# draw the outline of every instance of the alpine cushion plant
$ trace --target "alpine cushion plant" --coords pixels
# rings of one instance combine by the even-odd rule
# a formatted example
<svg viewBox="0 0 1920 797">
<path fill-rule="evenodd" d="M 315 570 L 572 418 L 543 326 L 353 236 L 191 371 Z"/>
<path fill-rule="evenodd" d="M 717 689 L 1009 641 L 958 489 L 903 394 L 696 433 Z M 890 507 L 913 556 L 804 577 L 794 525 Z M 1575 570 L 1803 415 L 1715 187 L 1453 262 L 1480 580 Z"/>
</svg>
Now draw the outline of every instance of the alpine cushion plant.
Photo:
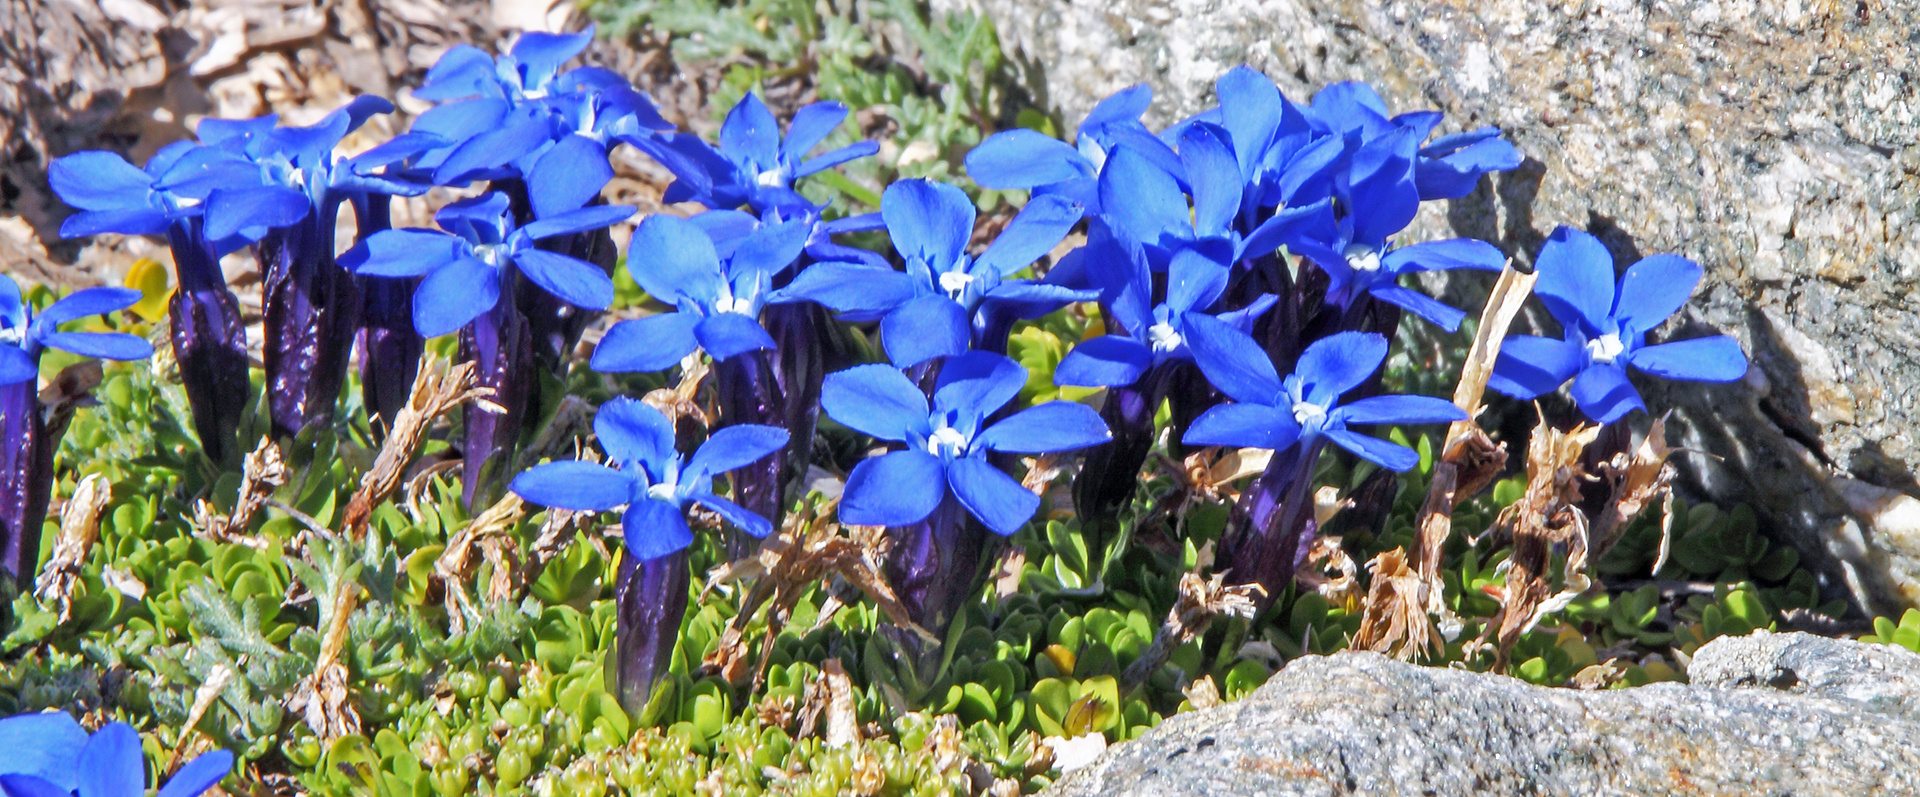
<svg viewBox="0 0 1920 797">
<path fill-rule="evenodd" d="M 889 581 L 915 621 L 939 634 L 951 618 L 958 598 L 966 593 L 977 552 L 962 537 L 968 515 L 999 536 L 1011 535 L 1032 517 L 1041 500 L 989 459 L 990 454 L 1039 454 L 1071 451 L 1105 443 L 1112 436 L 1094 409 L 1074 402 L 1049 401 L 989 422 L 1027 383 L 1026 369 L 1003 355 L 975 350 L 944 360 L 930 400 L 901 370 L 882 364 L 861 365 L 826 377 L 820 406 L 832 419 L 849 428 L 894 445 L 892 451 L 859 462 L 848 475 L 837 517 L 846 524 L 889 526 L 896 539 L 887 567 Z"/>
<path fill-rule="evenodd" d="M 975 349 L 1003 353 L 1013 317 L 1036 317 L 1073 301 L 1092 300 L 1096 293 L 1042 282 L 1007 278 L 1049 252 L 1080 219 L 1080 206 L 1057 196 L 1034 197 L 977 259 L 966 254 L 977 213 L 964 191 L 950 185 L 915 179 L 893 183 L 883 192 L 881 213 L 893 245 L 905 264 L 904 273 L 868 263 L 822 262 L 809 267 L 771 298 L 776 302 L 811 300 L 840 312 L 850 320 L 880 319 L 882 343 L 892 364 L 904 368 Z"/>
<path fill-rule="evenodd" d="M 63 712 L 17 715 L 0 721 L 0 749 L 6 750 L 6 761 L 0 761 L 0 794 L 12 797 L 143 797 L 146 793 L 146 768 L 139 734 L 125 722 L 114 722 L 89 735 L 71 716 Z M 222 749 L 200 755 L 180 767 L 157 791 L 156 797 L 198 797 L 223 779 L 233 769 L 234 755 Z"/>
<path fill-rule="evenodd" d="M 35 315 L 14 279 L 0 274 L 0 569 L 14 578 L 30 578 L 37 568 L 42 527 L 54 482 L 53 457 L 64 431 L 64 419 L 55 419 L 51 426 L 38 397 L 40 352 L 49 347 L 89 357 L 123 360 L 142 359 L 152 355 L 152 346 L 145 338 L 123 333 L 62 332 L 58 325 L 78 319 L 125 309 L 142 299 L 138 291 L 120 288 L 94 288 L 77 291 Z"/>
<path fill-rule="evenodd" d="M 1612 257 L 1603 244 L 1592 235 L 1562 225 L 1546 241 L 1535 263 L 1539 277 L 1534 290 L 1563 329 L 1562 340 L 1522 334 L 1505 338 L 1488 387 L 1523 400 L 1555 391 L 1572 379 L 1571 394 L 1582 413 L 1597 423 L 1610 423 L 1646 406 L 1628 379 L 1626 365 L 1664 379 L 1727 383 L 1744 377 L 1749 363 L 1737 341 L 1722 335 L 1646 346 L 1645 337 L 1685 305 L 1703 274 L 1699 264 L 1672 254 L 1649 255 L 1630 266 L 1616 283 Z"/>
<path fill-rule="evenodd" d="M 1400 395 L 1374 396 L 1343 404 L 1342 397 L 1369 380 L 1382 366 L 1388 351 L 1388 339 L 1376 333 L 1342 331 L 1312 343 L 1304 350 L 1293 373 L 1281 379 L 1266 353 L 1247 335 L 1221 321 L 1203 316 L 1189 319 L 1190 340 L 1199 367 L 1213 385 L 1235 401 L 1210 408 L 1187 429 L 1182 440 L 1188 444 L 1269 449 L 1275 452 L 1267 470 L 1244 492 L 1233 516 L 1234 526 L 1222 543 L 1221 558 L 1236 583 L 1260 583 L 1270 599 L 1293 580 L 1296 554 L 1311 534 L 1310 483 L 1321 450 L 1328 441 L 1378 466 L 1403 472 L 1418 464 L 1419 455 L 1409 448 L 1362 434 L 1349 428 L 1356 425 L 1441 423 L 1466 419 L 1466 414 L 1450 402 L 1433 397 Z"/>
<path fill-rule="evenodd" d="M 786 209 L 816 210 L 816 206 L 793 190 L 793 181 L 878 152 L 878 141 L 862 141 L 809 158 L 808 154 L 843 122 L 849 111 L 842 103 L 828 101 L 809 104 L 796 111 L 783 138 L 775 116 L 755 93 L 749 92 L 730 110 L 720 130 L 717 150 L 691 132 L 628 137 L 624 139 L 666 167 L 676 177 L 663 196 L 664 203 L 694 201 L 713 209 L 728 210 L 750 208 L 756 212 Z"/>
<path fill-rule="evenodd" d="M 638 400 L 622 397 L 602 404 L 594 420 L 594 432 L 609 460 L 606 465 L 582 461 L 553 462 L 532 468 L 515 477 L 509 489 L 531 503 L 576 511 L 603 512 L 625 506 L 622 522 L 625 550 L 617 584 L 618 692 L 623 705 L 635 716 L 644 707 L 656 680 L 666 672 L 685 609 L 690 574 L 686 550 L 694 539 L 684 511 L 693 502 L 715 512 L 735 527 L 754 537 L 765 537 L 772 529 L 772 522 L 712 492 L 713 477 L 769 457 L 786 446 L 789 433 L 777 427 L 743 424 L 717 430 L 686 459 L 677 450 L 673 423 L 658 410 Z"/>
</svg>

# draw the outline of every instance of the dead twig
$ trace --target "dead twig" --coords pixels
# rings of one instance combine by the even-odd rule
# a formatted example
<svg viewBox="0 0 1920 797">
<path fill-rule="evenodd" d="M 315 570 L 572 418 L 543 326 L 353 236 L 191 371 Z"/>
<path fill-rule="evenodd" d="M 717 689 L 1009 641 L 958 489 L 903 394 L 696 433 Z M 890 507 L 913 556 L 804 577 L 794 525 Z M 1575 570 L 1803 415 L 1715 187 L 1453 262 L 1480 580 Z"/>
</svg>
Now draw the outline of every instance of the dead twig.
<svg viewBox="0 0 1920 797">
<path fill-rule="evenodd" d="M 241 487 L 231 516 L 216 514 L 210 503 L 203 499 L 195 504 L 195 525 L 214 541 L 242 545 L 259 550 L 266 550 L 272 545 L 269 541 L 246 533 L 261 507 L 279 504 L 271 498 L 276 489 L 287 484 L 290 474 L 278 446 L 269 437 L 263 437 L 256 449 L 244 457 Z M 297 512 L 288 512 L 298 520 L 304 517 L 310 529 L 314 524 L 311 518 Z"/>
<path fill-rule="evenodd" d="M 1257 612 L 1259 598 L 1265 595 L 1265 589 L 1257 584 L 1226 586 L 1224 573 L 1215 574 L 1210 578 L 1202 578 L 1197 572 L 1184 573 L 1178 585 L 1176 601 L 1148 648 L 1123 672 L 1122 683 L 1126 688 L 1133 689 L 1145 683 L 1170 657 L 1175 648 L 1206 632 L 1215 618 L 1222 616 L 1250 618 Z"/>
<path fill-rule="evenodd" d="M 111 496 L 111 487 L 99 472 L 83 477 L 66 503 L 61 514 L 61 530 L 50 558 L 36 581 L 34 596 L 42 602 L 57 602 L 59 622 L 66 622 L 70 617 L 73 590 L 79 579 L 81 569 L 99 535 L 99 522 Z"/>
<path fill-rule="evenodd" d="M 383 444 L 375 462 L 350 500 L 345 511 L 343 529 L 356 540 L 363 538 L 373 509 L 388 499 L 402 484 L 407 467 L 427 429 L 439 416 L 464 402 L 470 401 L 481 411 L 501 413 L 501 408 L 486 399 L 494 394 L 492 388 L 473 388 L 475 363 L 452 365 L 424 353 L 411 396 L 394 420 L 393 429 Z"/>
</svg>

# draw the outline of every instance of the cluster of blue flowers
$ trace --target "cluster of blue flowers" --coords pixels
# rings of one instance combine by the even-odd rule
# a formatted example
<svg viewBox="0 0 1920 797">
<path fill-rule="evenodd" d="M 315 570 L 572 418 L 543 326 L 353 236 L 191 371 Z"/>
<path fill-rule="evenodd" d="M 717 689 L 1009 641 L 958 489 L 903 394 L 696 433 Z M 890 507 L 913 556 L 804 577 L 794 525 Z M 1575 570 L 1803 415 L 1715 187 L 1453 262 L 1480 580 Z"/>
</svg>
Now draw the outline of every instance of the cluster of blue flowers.
<svg viewBox="0 0 1920 797">
<path fill-rule="evenodd" d="M 1366 84 L 1338 83 L 1300 105 L 1244 66 L 1217 81 L 1218 106 L 1156 132 L 1140 121 L 1153 97 L 1143 85 L 1108 97 L 1082 122 L 1072 145 L 1024 128 L 993 134 L 965 159 L 975 182 L 1032 195 L 990 242 L 976 243 L 976 208 L 959 187 L 918 179 L 887 186 L 877 214 L 847 215 L 803 197 L 794 181 L 878 151 L 873 141 L 812 154 L 848 116 L 837 102 L 801 107 L 786 127 L 751 93 L 728 114 L 716 146 L 671 128 L 646 95 L 604 68 L 561 69 L 589 43 L 592 32 L 525 35 L 498 58 L 466 46 L 448 51 L 414 95 L 438 103 L 398 137 L 351 158 L 335 153 L 343 137 L 392 105 L 363 97 L 308 128 L 279 126 L 274 118 L 201 122 L 198 141 L 167 146 L 140 169 L 109 153 L 77 153 L 53 164 L 52 184 L 75 209 L 63 233 L 165 234 L 177 264 L 170 333 L 204 450 L 220 463 L 238 456 L 235 425 L 249 404 L 245 333 L 218 258 L 251 246 L 265 273 L 267 405 L 282 436 L 330 421 L 351 360 L 358 359 L 368 414 L 391 422 L 407 396 L 424 339 L 454 333 L 501 412 L 464 413 L 466 500 L 483 506 L 507 488 L 539 506 L 622 514 L 626 548 L 619 583 L 622 699 L 643 703 L 671 653 L 684 606 L 695 505 L 724 519 L 736 557 L 776 527 L 809 463 L 818 412 L 879 446 L 849 472 L 837 512 L 843 523 L 889 527 L 888 579 L 916 623 L 939 632 L 960 608 L 988 534 L 1012 535 L 1038 512 L 1042 500 L 1019 480 L 1019 456 L 1083 452 L 1074 499 L 1092 548 L 1131 500 L 1164 404 L 1173 419 L 1167 445 L 1271 448 L 1271 466 L 1246 492 L 1218 565 L 1276 595 L 1291 579 L 1300 544 L 1314 533 L 1306 488 L 1326 444 L 1392 471 L 1414 466 L 1415 452 L 1367 433 L 1371 427 L 1464 420 L 1462 411 L 1442 399 L 1381 394 L 1382 366 L 1404 313 L 1453 332 L 1466 315 L 1400 279 L 1426 270 L 1502 270 L 1507 256 L 1483 240 L 1397 241 L 1425 202 L 1466 196 L 1485 174 L 1518 167 L 1521 155 L 1491 127 L 1434 138 L 1439 112 L 1392 113 Z M 1726 381 L 1745 373 L 1745 356 L 1725 337 L 1647 346 L 1645 337 L 1685 303 L 1701 271 L 1670 254 L 1641 260 L 1615 284 L 1611 258 L 1590 236 L 1562 228 L 1538 256 L 1539 292 L 1566 337 L 1509 339 L 1491 386 L 1527 399 L 1571 384 L 1578 407 L 1603 423 L 1644 407 L 1623 366 L 1666 378 Z M 655 407 L 627 397 L 603 404 L 593 426 L 605 461 L 564 461 L 508 472 L 546 371 L 562 377 L 587 326 L 613 303 L 616 254 L 608 229 L 636 211 L 600 200 L 620 144 L 649 155 L 676 176 L 665 200 L 706 206 L 690 219 L 655 213 L 637 224 L 625 265 L 634 282 L 673 311 L 613 323 L 593 349 L 589 366 L 603 373 L 663 372 L 704 354 L 718 415 L 702 444 Z M 10 281 L 0 280 L 0 408 L 11 429 L 38 415 L 31 395 L 41 346 L 127 360 L 148 353 L 141 339 L 57 331 L 62 321 L 123 308 L 139 297 L 123 290 L 81 291 L 30 319 Z M 1028 372 L 1005 354 L 1013 327 L 1078 302 L 1097 306 L 1107 334 L 1078 342 L 1053 374 L 1058 385 L 1106 388 L 1099 406 L 1061 401 L 1014 407 Z M 435 229 L 391 229 L 390 201 L 438 186 L 474 189 L 436 214 Z M 6 515 L 8 550 L 36 551 L 40 509 Z M 846 329 L 876 329 L 887 362 L 859 364 Z M 336 258 L 332 232 L 343 204 L 354 208 L 357 243 Z M 835 236 L 884 230 L 892 253 L 855 248 Z M 33 567 L 11 552 L 10 571 Z M 39 450 L 7 446 L 0 458 Z"/>
</svg>

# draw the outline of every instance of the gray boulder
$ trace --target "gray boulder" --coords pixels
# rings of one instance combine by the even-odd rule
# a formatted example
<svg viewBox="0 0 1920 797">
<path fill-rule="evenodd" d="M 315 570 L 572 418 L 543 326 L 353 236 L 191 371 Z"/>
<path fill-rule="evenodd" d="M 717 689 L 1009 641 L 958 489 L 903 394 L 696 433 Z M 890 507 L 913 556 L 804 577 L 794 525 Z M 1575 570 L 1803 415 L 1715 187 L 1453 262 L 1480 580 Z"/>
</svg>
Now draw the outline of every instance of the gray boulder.
<svg viewBox="0 0 1920 797">
<path fill-rule="evenodd" d="M 1156 797 L 1258 795 L 1837 795 L 1920 795 L 1920 656 L 1899 648 L 1796 634 L 1717 639 L 1699 650 L 1692 666 L 1693 685 L 1661 684 L 1609 692 L 1536 687 L 1513 678 L 1410 665 L 1377 654 L 1352 652 L 1293 661 L 1253 694 L 1237 702 L 1173 717 L 1137 740 L 1115 746 L 1090 765 L 1065 776 L 1044 794 L 1062 797 L 1101 795 Z"/>
<path fill-rule="evenodd" d="M 1868 0 L 1828 3 L 1737 0 L 1618 0 L 1427 2 L 1416 0 L 935 0 L 938 8 L 973 7 L 991 17 L 1031 93 L 1071 124 L 1109 92 L 1142 81 L 1155 88 L 1154 125 L 1177 119 L 1210 105 L 1213 79 L 1242 62 L 1272 76 L 1297 101 L 1332 81 L 1370 80 L 1396 111 L 1438 107 L 1453 128 L 1498 124 L 1530 159 L 1520 171 L 1488 179 L 1476 194 L 1428 211 L 1406 240 L 1467 234 L 1488 239 L 1525 260 L 1558 223 L 1599 233 L 1624 265 L 1644 254 L 1674 251 L 1702 262 L 1709 276 L 1692 308 L 1664 332 L 1691 336 L 1716 329 L 1741 339 L 1757 365 L 1744 385 L 1650 389 L 1650 405 L 1678 407 L 1679 445 L 1715 456 L 1688 456 L 1690 486 L 1717 500 L 1751 502 L 1828 578 L 1831 594 L 1848 594 L 1870 611 L 1887 614 L 1920 602 L 1920 435 L 1920 300 L 1911 287 L 1920 271 L 1920 63 L 1920 19 L 1909 3 Z"/>
</svg>

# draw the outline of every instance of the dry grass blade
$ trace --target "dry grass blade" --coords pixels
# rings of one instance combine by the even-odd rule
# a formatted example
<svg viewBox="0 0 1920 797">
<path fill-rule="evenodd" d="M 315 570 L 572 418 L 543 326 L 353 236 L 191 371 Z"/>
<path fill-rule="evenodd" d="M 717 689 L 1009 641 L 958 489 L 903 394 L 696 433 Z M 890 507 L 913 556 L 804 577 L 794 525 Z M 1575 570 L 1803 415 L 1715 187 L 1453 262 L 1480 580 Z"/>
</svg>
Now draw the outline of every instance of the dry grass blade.
<svg viewBox="0 0 1920 797">
<path fill-rule="evenodd" d="M 1428 588 L 1421 577 L 1409 565 L 1404 548 L 1396 548 L 1377 555 L 1368 564 L 1371 580 L 1362 623 L 1352 642 L 1352 648 L 1381 652 L 1409 662 L 1423 654 L 1432 654 L 1440 651 L 1442 640 L 1428 614 Z"/>
<path fill-rule="evenodd" d="M 516 493 L 507 492 L 501 499 L 456 531 L 434 564 L 434 577 L 444 589 L 445 600 L 449 605 L 450 633 L 462 633 L 464 629 L 463 617 L 474 608 L 465 586 L 476 568 L 480 558 L 494 565 L 487 592 L 488 602 L 495 603 L 507 599 L 515 592 L 518 569 L 506 560 L 516 545 L 506 535 L 526 514 L 525 504 Z"/>
<path fill-rule="evenodd" d="M 491 388 L 473 388 L 475 363 L 463 363 L 449 367 L 446 362 L 425 354 L 409 400 L 394 420 L 393 428 L 371 468 L 350 500 L 345 513 L 344 529 L 356 540 L 363 536 L 373 508 L 385 501 L 400 487 L 420 441 L 436 418 L 462 403 L 471 401 L 476 409 L 496 413 L 503 411 L 486 399 L 494 393 Z"/>
<path fill-rule="evenodd" d="M 1622 453 L 1599 465 L 1600 476 L 1610 487 L 1610 497 L 1593 522 L 1594 557 L 1602 556 L 1616 542 L 1627 525 L 1657 499 L 1663 499 L 1666 506 L 1671 507 L 1671 484 L 1676 474 L 1669 460 L 1672 450 L 1666 443 L 1665 416 L 1654 421 L 1642 443 L 1630 453 Z M 1663 565 L 1669 542 L 1672 518 L 1670 508 L 1664 521 L 1660 561 L 1654 566 L 1654 573 Z"/>
<path fill-rule="evenodd" d="M 828 746 L 838 748 L 858 747 L 861 742 L 861 729 L 856 710 L 854 691 L 850 678 L 838 658 L 831 658 L 822 663 L 823 681 L 827 692 L 825 714 L 826 723 L 825 740 Z"/>
<path fill-rule="evenodd" d="M 214 541 L 238 544 L 265 551 L 271 544 L 268 540 L 245 533 L 260 509 L 273 503 L 272 496 L 276 489 L 286 484 L 290 475 L 278 446 L 269 438 L 263 437 L 256 449 L 244 458 L 241 486 L 232 515 L 216 515 L 211 504 L 203 499 L 195 504 L 195 525 Z"/>
<path fill-rule="evenodd" d="M 300 715 L 311 730 L 326 743 L 360 731 L 361 723 L 353 704 L 349 685 L 350 675 L 341 658 L 349 639 L 349 619 L 358 606 L 360 588 L 356 582 L 342 578 L 335 589 L 328 626 L 323 637 L 313 673 L 296 684 L 287 704 L 288 710 Z"/>
<path fill-rule="evenodd" d="M 44 602 L 58 602 L 58 619 L 63 623 L 70 619 L 72 592 L 79 579 L 81 569 L 99 536 L 99 521 L 111 496 L 111 487 L 99 472 L 83 477 L 61 512 L 61 530 L 50 558 L 36 581 L 34 596 Z"/>
<path fill-rule="evenodd" d="M 183 730 L 172 750 L 167 764 L 163 768 L 162 772 L 174 772 L 195 737 L 194 728 L 218 698 L 220 693 L 231 683 L 236 674 L 234 670 L 224 665 L 216 665 L 207 678 L 196 691 L 194 698 L 186 719 L 180 726 Z"/>
<path fill-rule="evenodd" d="M 1303 586 L 1313 589 L 1331 604 L 1352 610 L 1359 607 L 1357 567 L 1354 561 L 1343 548 L 1343 539 L 1339 536 L 1318 536 L 1311 542 L 1303 566 L 1296 575 L 1296 580 Z"/>
<path fill-rule="evenodd" d="M 1543 615 L 1552 550 L 1559 543 L 1571 544 L 1567 572 L 1574 575 L 1585 563 L 1589 521 L 1580 510 L 1582 484 L 1593 480 L 1581 466 L 1582 454 L 1598 436 L 1599 426 L 1583 425 L 1564 432 L 1551 427 L 1543 421 L 1535 427 L 1529 445 L 1526 470 L 1529 483 L 1520 499 L 1500 513 L 1494 529 L 1512 543 L 1501 611 L 1488 630 L 1497 630 L 1496 670 L 1504 671 L 1512 647 Z"/>
<path fill-rule="evenodd" d="M 1204 579 L 1195 571 L 1183 574 L 1178 586 L 1175 603 L 1150 644 L 1122 675 L 1122 682 L 1130 689 L 1142 684 L 1167 661 L 1176 647 L 1206 632 L 1215 618 L 1222 616 L 1251 618 L 1258 610 L 1258 600 L 1266 591 L 1258 584 L 1228 586 L 1224 584 L 1225 573 L 1220 573 Z"/>
</svg>

